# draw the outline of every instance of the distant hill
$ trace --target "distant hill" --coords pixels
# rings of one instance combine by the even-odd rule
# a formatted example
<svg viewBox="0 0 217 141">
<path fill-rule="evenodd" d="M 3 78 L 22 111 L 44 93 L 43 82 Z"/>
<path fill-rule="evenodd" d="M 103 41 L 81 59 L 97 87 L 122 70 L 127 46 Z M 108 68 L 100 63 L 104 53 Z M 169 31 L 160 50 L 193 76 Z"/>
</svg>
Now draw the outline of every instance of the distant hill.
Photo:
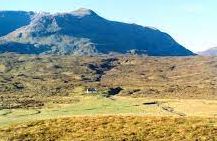
<svg viewBox="0 0 217 141">
<path fill-rule="evenodd" d="M 211 48 L 205 51 L 199 52 L 198 53 L 199 55 L 208 56 L 217 56 L 217 47 L 212 47 L 214 48 Z"/>
<path fill-rule="evenodd" d="M 130 24 L 112 21 L 107 20 L 101 17 L 91 10 L 83 8 L 72 12 L 52 14 L 46 13 L 37 13 L 33 15 L 32 13 L 25 13 L 23 22 L 19 23 L 21 21 L 14 21 L 14 23 L 18 29 L 0 38 L 0 52 L 11 52 L 33 54 L 68 54 L 89 55 L 100 54 L 119 53 L 123 54 L 127 53 L 134 54 L 145 54 L 153 56 L 185 56 L 194 55 L 194 54 L 179 44 L 169 35 L 156 29 L 142 26 L 134 24 Z M 5 20 L 4 24 L 6 25 L 10 23 L 6 20 Z M 7 31 L 0 33 L 0 34 L 4 35 Z M 21 12 L 17 12 L 18 16 Z M 28 25 L 28 23 L 31 18 L 31 21 Z"/>
</svg>

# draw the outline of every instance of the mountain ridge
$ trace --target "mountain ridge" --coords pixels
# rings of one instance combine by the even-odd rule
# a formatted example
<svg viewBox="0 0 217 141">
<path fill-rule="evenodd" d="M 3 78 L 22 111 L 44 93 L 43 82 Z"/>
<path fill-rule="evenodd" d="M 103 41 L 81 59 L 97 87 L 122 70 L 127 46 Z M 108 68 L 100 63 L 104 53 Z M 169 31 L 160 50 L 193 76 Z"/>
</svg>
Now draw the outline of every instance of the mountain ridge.
<svg viewBox="0 0 217 141">
<path fill-rule="evenodd" d="M 57 13 L 53 14 L 47 13 L 34 13 L 29 24 L 22 26 L 2 37 L 0 37 L 0 52 L 30 53 L 25 50 L 38 50 L 31 53 L 36 54 L 58 54 L 63 55 L 67 54 L 86 55 L 100 54 L 119 53 L 124 54 L 128 53 L 135 54 L 144 54 L 154 56 L 183 56 L 196 55 L 176 42 L 170 35 L 159 30 L 134 24 L 130 24 L 107 20 L 100 16 L 90 9 L 81 8 L 75 11 L 64 13 Z"/>
</svg>

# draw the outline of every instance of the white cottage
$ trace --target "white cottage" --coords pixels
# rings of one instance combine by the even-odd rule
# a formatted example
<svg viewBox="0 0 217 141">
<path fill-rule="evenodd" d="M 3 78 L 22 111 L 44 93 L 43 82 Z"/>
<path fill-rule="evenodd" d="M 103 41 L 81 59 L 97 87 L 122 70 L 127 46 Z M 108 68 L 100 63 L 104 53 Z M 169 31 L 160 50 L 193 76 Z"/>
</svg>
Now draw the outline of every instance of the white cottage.
<svg viewBox="0 0 217 141">
<path fill-rule="evenodd" d="M 97 93 L 97 89 L 95 88 L 87 88 L 86 93 L 89 94 Z"/>
</svg>

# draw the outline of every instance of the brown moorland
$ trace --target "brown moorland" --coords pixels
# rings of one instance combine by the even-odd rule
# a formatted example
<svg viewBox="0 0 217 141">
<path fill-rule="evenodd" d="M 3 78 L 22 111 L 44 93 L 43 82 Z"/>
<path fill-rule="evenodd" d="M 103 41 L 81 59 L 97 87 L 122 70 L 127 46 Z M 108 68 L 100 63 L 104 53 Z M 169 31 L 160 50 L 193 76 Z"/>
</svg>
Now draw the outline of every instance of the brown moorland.
<svg viewBox="0 0 217 141">
<path fill-rule="evenodd" d="M 78 87 L 83 87 L 83 93 L 85 93 L 85 88 L 91 87 L 95 87 L 106 96 L 113 95 L 140 97 L 162 98 L 207 99 L 217 99 L 217 57 L 202 57 L 198 56 L 192 57 L 158 57 L 124 56 L 97 56 L 93 57 L 81 56 L 37 56 L 8 54 L 4 54 L 0 56 L 0 109 L 15 108 L 43 107 L 48 102 L 59 102 L 58 98 L 62 96 L 72 96 L 72 95 Z M 68 97 L 69 101 L 63 99 L 62 103 L 68 103 L 74 100 Z M 116 90 L 119 87 L 120 91 L 110 91 L 112 90 Z"/>
</svg>

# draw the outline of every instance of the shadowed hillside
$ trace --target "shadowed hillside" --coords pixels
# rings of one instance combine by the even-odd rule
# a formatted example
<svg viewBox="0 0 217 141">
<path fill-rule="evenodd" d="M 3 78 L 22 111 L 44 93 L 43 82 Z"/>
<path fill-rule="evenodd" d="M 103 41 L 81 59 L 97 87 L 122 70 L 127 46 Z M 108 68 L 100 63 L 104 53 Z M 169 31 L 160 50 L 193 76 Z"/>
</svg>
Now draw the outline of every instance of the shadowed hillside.
<svg viewBox="0 0 217 141">
<path fill-rule="evenodd" d="M 34 14 L 33 12 L 15 11 L 0 11 L 0 36 L 3 36 L 23 26 L 25 26 L 29 24 L 31 20 L 31 16 L 35 15 Z"/>
</svg>

